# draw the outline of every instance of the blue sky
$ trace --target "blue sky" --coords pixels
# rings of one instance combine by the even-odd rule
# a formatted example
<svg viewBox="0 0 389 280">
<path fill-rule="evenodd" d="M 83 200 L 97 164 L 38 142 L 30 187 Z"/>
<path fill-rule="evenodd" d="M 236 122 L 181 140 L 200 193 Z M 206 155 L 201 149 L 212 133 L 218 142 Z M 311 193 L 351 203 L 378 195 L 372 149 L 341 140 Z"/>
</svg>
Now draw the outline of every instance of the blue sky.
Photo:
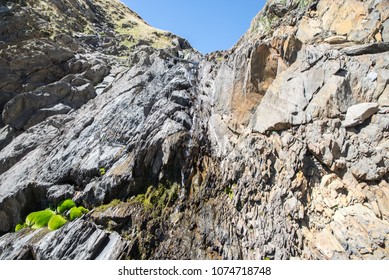
<svg viewBox="0 0 389 280">
<path fill-rule="evenodd" d="M 263 0 L 166 0 L 120 0 L 140 15 L 143 19 L 151 25 L 160 29 L 166 30 L 178 35 L 188 40 L 194 48 L 203 53 L 231 48 L 248 29 L 252 19 L 262 8 L 267 1 Z"/>
</svg>

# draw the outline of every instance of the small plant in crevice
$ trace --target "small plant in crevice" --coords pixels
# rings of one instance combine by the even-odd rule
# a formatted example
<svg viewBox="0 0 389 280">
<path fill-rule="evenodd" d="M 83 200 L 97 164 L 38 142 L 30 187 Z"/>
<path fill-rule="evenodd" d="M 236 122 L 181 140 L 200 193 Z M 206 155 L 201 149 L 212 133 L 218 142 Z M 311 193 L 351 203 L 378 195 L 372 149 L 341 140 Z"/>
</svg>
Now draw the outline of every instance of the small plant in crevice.
<svg viewBox="0 0 389 280">
<path fill-rule="evenodd" d="M 100 167 L 99 170 L 100 175 L 103 176 L 106 174 L 106 171 L 104 167 Z"/>
<path fill-rule="evenodd" d="M 231 187 L 229 186 L 225 188 L 225 192 L 231 200 L 232 198 L 233 200 L 233 192 Z"/>
<path fill-rule="evenodd" d="M 150 186 L 147 190 L 145 194 L 139 194 L 131 200 L 142 204 L 146 210 L 152 210 L 155 212 L 161 212 L 167 207 L 171 206 L 178 197 L 179 184 L 175 183 L 166 186 L 161 183 L 156 186 Z"/>
<path fill-rule="evenodd" d="M 110 202 L 111 203 L 100 205 L 99 207 L 95 208 L 95 213 L 102 213 L 108 209 L 112 207 L 114 207 L 119 205 L 123 202 L 122 201 L 118 199 L 115 199 Z"/>
<path fill-rule="evenodd" d="M 180 184 L 176 182 L 172 182 L 165 180 L 156 184 L 144 186 L 143 192 L 129 198 L 124 204 L 131 209 L 137 209 L 136 212 L 139 218 L 133 218 L 130 225 L 127 224 L 119 229 L 115 222 L 108 222 L 107 226 L 108 230 L 114 230 L 119 232 L 122 237 L 133 242 L 134 246 L 131 255 L 131 259 L 148 259 L 153 251 L 159 244 L 164 237 L 166 233 L 167 226 L 173 218 L 171 216 L 178 209 L 179 205 L 178 201 L 180 192 L 182 188 Z"/>
<path fill-rule="evenodd" d="M 15 228 L 15 232 L 19 231 L 24 228 L 39 229 L 39 228 L 48 227 L 49 230 L 54 230 L 58 229 L 67 223 L 69 220 L 72 221 L 76 219 L 89 212 L 89 210 L 81 206 L 77 207 L 76 203 L 72 199 L 68 199 L 63 201 L 57 206 L 55 210 L 51 209 L 47 209 L 34 212 L 28 214 L 23 223 L 18 224 Z"/>
<path fill-rule="evenodd" d="M 268 33 L 272 30 L 273 26 L 279 19 L 276 15 L 266 15 L 258 18 L 255 24 L 252 28 L 252 32 L 256 32 L 261 31 L 267 33 Z"/>
<path fill-rule="evenodd" d="M 228 186 L 225 188 L 225 192 L 231 200 L 232 200 L 234 196 L 233 189 L 237 187 L 237 184 L 232 184 L 234 185 Z"/>
</svg>

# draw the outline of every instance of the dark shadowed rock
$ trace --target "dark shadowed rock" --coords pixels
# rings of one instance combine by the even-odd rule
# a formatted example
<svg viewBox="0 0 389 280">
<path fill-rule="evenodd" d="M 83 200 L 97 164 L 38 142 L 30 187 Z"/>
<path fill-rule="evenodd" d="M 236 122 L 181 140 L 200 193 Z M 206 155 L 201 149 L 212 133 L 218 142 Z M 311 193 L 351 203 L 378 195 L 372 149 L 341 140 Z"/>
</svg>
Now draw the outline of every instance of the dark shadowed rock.
<svg viewBox="0 0 389 280">
<path fill-rule="evenodd" d="M 367 54 L 371 54 L 387 52 L 389 51 L 389 43 L 385 42 L 381 43 L 374 43 L 358 46 L 350 47 L 343 49 L 343 52 L 347 55 L 353 56 Z"/>
</svg>

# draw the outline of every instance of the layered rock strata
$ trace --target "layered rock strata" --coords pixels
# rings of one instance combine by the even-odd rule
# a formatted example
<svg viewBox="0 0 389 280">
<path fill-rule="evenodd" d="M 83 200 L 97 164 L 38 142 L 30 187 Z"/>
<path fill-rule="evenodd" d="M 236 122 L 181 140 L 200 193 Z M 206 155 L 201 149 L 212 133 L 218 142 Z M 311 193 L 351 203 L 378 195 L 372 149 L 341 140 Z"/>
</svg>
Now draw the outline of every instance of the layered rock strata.
<svg viewBox="0 0 389 280">
<path fill-rule="evenodd" d="M 378 1 L 275 1 L 270 1 L 254 19 L 249 30 L 231 50 L 202 55 L 191 48 L 185 40 L 157 30 L 116 54 L 111 47 L 93 44 L 82 36 L 36 38 L 39 28 L 32 26 L 31 32 L 9 40 L 0 52 L 0 63 L 4 78 L 0 80 L 0 95 L 3 99 L 0 143 L 0 258 L 5 259 L 122 259 L 389 259 L 389 141 L 389 37 L 389 7 L 386 0 Z M 13 229 L 29 212 L 53 205 L 68 197 L 91 209 L 90 213 L 56 231 L 22 229 L 14 234 Z M 131 17 L 136 24 L 125 24 L 126 32 L 115 29 L 115 12 L 104 13 L 99 7 L 109 5 L 112 9 L 121 5 L 100 1 L 84 1 L 90 8 L 90 26 L 97 28 L 93 16 L 105 19 L 100 27 L 111 31 L 115 42 L 120 42 L 122 34 L 133 33 L 144 22 L 128 10 L 123 17 Z M 0 9 L 1 13 L 21 13 L 27 9 L 39 11 L 33 0 L 21 3 L 9 2 Z M 9 55 L 12 49 L 21 53 L 29 51 L 38 57 L 32 65 L 21 55 L 21 63 Z M 38 75 L 43 57 L 49 59 L 43 74 Z M 16 48 L 21 36 L 26 47 Z M 96 35 L 94 40 L 105 40 Z"/>
</svg>

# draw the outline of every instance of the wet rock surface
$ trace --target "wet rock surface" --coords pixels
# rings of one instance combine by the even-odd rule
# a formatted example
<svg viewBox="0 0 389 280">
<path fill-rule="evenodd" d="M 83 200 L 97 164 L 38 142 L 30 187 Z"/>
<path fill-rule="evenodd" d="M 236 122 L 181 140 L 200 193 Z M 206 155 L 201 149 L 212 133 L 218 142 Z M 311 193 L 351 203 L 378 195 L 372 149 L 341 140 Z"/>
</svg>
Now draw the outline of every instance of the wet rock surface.
<svg viewBox="0 0 389 280">
<path fill-rule="evenodd" d="M 268 1 L 263 10 L 255 17 L 249 30 L 231 50 L 202 55 L 193 50 L 185 40 L 165 33 L 150 33 L 144 22 L 129 10 L 121 16 L 126 20 L 117 25 L 115 16 L 97 8 L 84 13 L 88 19 L 98 18 L 101 23 L 96 30 L 105 32 L 103 37 L 87 34 L 76 25 L 72 27 L 76 32 L 38 40 L 39 26 L 33 27 L 30 33 L 15 37 L 6 29 L 1 33 L 9 47 L 0 49 L 0 100 L 2 119 L 0 134 L 0 259 L 313 259 L 389 259 L 389 119 L 387 25 L 388 6 L 382 1 L 304 1 Z M 13 233 L 14 227 L 33 211 L 56 205 L 67 197 L 90 209 L 90 213 L 56 231 L 23 229 Z M 0 9 L 5 21 L 13 21 L 22 31 L 22 24 L 14 17 L 32 10 L 39 11 L 39 7 L 28 5 L 24 8 L 14 3 Z M 136 38 L 132 30 L 143 27 L 147 38 Z M 99 0 L 96 5 L 112 9 L 111 3 Z M 20 51 L 19 59 L 11 59 L 11 52 Z M 125 33 L 127 49 L 119 47 Z M 23 48 L 17 48 L 21 37 L 27 42 Z M 62 11 L 67 4 L 55 0 Z"/>
</svg>

